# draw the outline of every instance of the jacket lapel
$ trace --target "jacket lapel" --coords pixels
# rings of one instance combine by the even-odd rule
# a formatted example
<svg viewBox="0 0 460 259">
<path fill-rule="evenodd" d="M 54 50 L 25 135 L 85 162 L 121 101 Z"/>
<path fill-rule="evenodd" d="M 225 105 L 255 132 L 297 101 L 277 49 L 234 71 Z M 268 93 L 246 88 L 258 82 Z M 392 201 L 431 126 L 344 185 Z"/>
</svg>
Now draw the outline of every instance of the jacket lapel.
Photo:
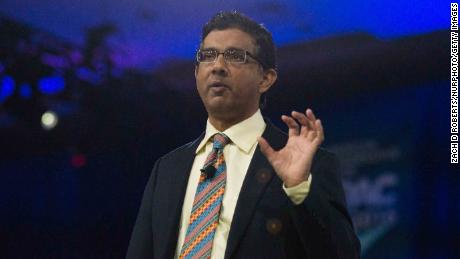
<svg viewBox="0 0 460 259">
<path fill-rule="evenodd" d="M 271 181 L 273 177 L 277 177 L 276 174 L 266 158 L 261 152 L 259 147 L 257 147 L 242 186 L 238 199 L 232 221 L 225 254 L 226 259 L 231 258 L 231 257 L 238 245 L 252 217 L 257 206 L 258 202 L 263 195 L 267 186 Z M 283 133 L 271 124 L 271 122 L 267 121 L 267 127 L 264 132 L 263 136 L 276 151 L 284 145 L 286 137 Z"/>
<path fill-rule="evenodd" d="M 162 161 L 164 164 L 158 179 L 154 195 L 155 199 L 154 203 L 154 217 L 153 221 L 155 225 L 154 230 L 155 239 L 154 246 L 154 250 L 155 258 L 173 258 L 176 249 L 181 212 L 190 171 L 194 160 L 196 148 L 204 136 L 204 132 L 199 138 L 185 146 L 182 150 L 178 150 L 177 156 L 170 160 L 163 158 Z"/>
</svg>

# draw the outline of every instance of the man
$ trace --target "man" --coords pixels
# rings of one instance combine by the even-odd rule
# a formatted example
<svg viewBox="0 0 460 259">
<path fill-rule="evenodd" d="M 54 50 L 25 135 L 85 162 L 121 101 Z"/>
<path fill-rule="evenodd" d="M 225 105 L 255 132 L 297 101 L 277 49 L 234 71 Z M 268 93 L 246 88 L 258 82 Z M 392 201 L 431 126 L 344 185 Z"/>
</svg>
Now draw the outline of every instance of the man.
<svg viewBox="0 0 460 259">
<path fill-rule="evenodd" d="M 359 258 L 360 247 L 347 211 L 335 156 L 319 147 L 324 138 L 322 124 L 310 109 L 303 113 L 293 111 L 291 115 L 281 117 L 290 130 L 288 136 L 262 117 L 259 108 L 261 96 L 269 90 L 276 80 L 275 49 L 271 35 L 263 26 L 236 12 L 216 14 L 204 27 L 195 70 L 197 89 L 208 114 L 206 130 L 198 139 L 181 147 L 162 157 L 156 162 L 145 190 L 141 206 L 128 249 L 127 258 Z"/>
</svg>

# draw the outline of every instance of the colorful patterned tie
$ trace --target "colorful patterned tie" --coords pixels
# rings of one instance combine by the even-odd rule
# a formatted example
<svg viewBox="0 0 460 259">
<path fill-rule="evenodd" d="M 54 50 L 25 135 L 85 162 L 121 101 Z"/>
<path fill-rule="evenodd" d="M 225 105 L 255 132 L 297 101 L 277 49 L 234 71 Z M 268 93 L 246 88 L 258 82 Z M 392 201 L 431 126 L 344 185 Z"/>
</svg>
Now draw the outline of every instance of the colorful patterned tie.
<svg viewBox="0 0 460 259">
<path fill-rule="evenodd" d="M 213 149 L 205 161 L 203 168 L 214 165 L 215 171 L 214 175 L 210 177 L 210 174 L 202 173 L 198 184 L 190 217 L 189 224 L 179 258 L 210 258 L 214 236 L 218 223 L 220 210 L 225 189 L 226 179 L 226 165 L 224 159 L 223 150 L 225 146 L 230 140 L 224 133 L 218 133 L 213 136 Z"/>
</svg>

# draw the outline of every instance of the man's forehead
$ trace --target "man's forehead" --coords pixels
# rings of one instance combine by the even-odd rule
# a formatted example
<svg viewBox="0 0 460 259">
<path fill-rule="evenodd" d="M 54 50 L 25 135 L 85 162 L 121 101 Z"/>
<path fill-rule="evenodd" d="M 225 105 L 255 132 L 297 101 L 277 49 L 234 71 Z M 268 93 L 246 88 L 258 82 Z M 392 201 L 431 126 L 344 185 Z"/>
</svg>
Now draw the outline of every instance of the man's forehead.
<svg viewBox="0 0 460 259">
<path fill-rule="evenodd" d="M 250 50 L 254 50 L 255 46 L 255 41 L 252 36 L 245 32 L 237 28 L 228 28 L 230 29 L 218 30 L 214 30 L 209 33 L 205 38 L 202 44 L 202 48 L 212 48 L 221 49 L 236 48 L 240 48 Z"/>
</svg>

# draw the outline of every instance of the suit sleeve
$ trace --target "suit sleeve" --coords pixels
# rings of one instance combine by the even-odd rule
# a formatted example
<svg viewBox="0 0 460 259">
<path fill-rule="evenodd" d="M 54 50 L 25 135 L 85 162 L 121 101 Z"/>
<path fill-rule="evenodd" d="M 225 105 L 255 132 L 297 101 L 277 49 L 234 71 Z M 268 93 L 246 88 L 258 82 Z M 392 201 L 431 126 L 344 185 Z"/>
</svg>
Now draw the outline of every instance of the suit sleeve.
<svg viewBox="0 0 460 259">
<path fill-rule="evenodd" d="M 345 196 L 342 185 L 340 176 L 338 172 L 339 168 L 339 163 L 337 157 L 331 153 L 324 150 L 313 164 L 312 171 L 313 177 L 309 194 L 303 202 L 297 205 L 293 203 L 289 213 L 298 232 L 302 245 L 311 258 L 332 258 L 349 259 L 360 258 L 360 244 L 358 239 L 355 234 L 351 219 L 346 208 Z"/>
<path fill-rule="evenodd" d="M 155 164 L 146 186 L 144 192 L 140 208 L 137 217 L 133 230 L 129 244 L 126 257 L 128 259 L 134 259 L 153 258 L 153 239 L 152 234 L 153 230 L 152 225 L 152 205 L 153 195 L 158 168 L 160 162 L 160 158 Z"/>
</svg>

